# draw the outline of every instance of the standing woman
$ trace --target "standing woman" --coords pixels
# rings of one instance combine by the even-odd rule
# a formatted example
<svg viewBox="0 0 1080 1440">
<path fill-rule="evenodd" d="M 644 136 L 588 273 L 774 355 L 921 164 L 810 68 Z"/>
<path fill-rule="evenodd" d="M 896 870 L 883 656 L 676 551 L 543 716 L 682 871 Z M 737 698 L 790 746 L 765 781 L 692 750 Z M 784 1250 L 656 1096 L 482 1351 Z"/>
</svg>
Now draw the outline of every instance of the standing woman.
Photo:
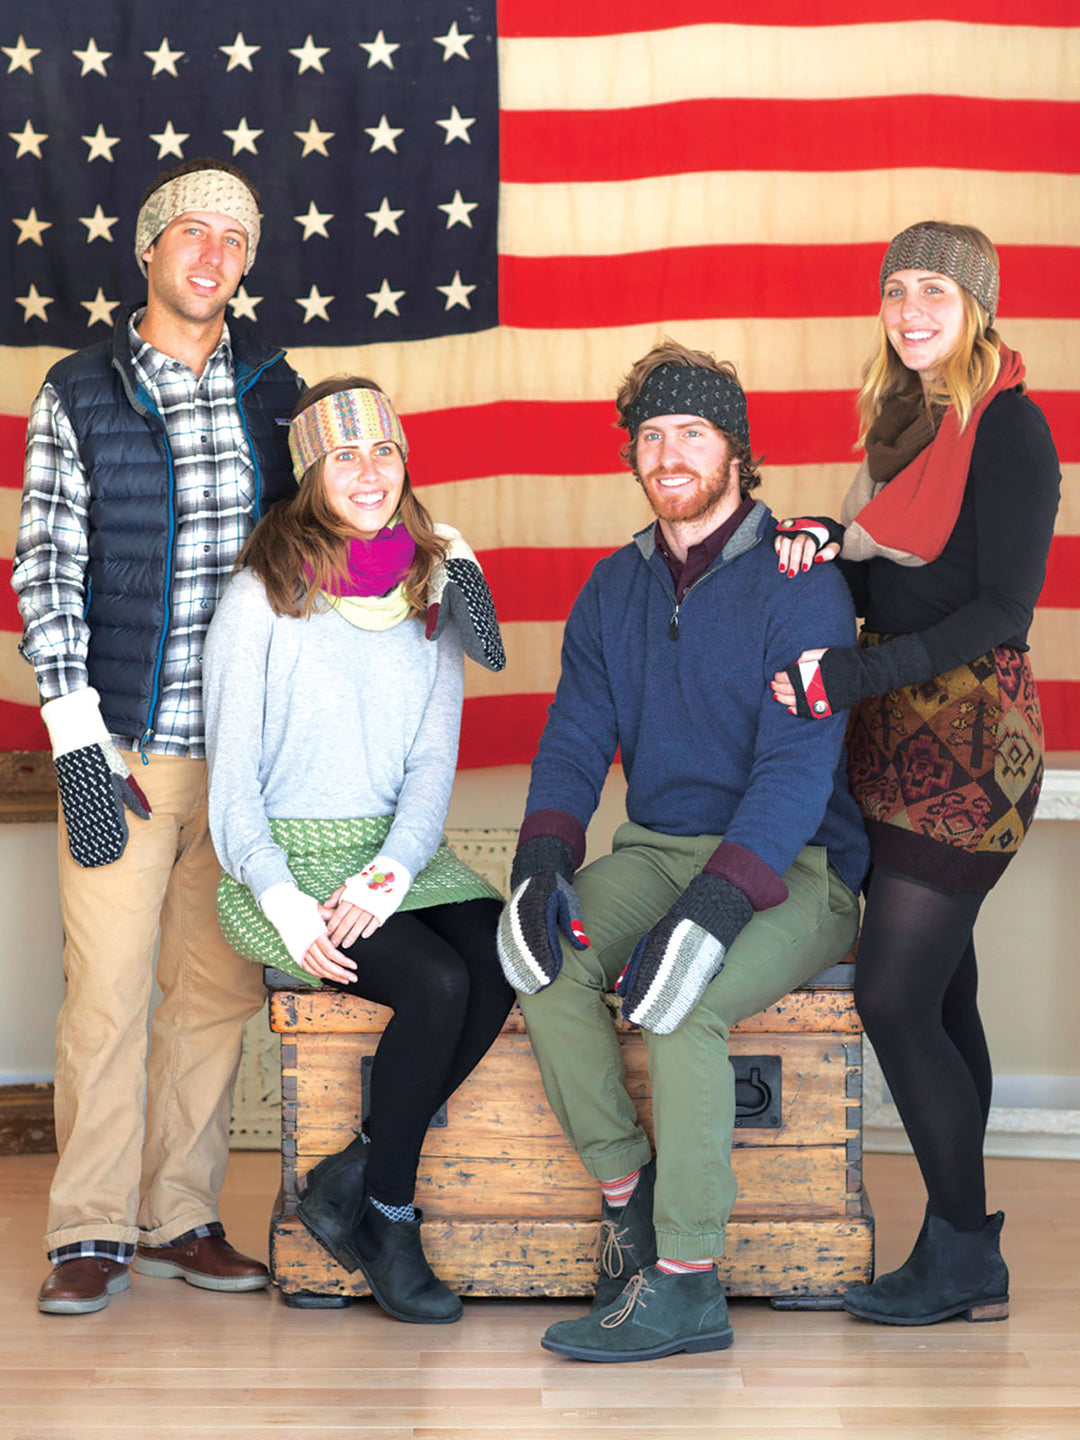
<svg viewBox="0 0 1080 1440">
<path fill-rule="evenodd" d="M 973 928 L 983 897 L 1002 875 L 1031 822 L 1041 783 L 1043 738 L 1038 698 L 1027 656 L 1027 635 L 1043 580 L 1059 493 L 1060 469 L 1046 420 L 1023 390 L 1024 364 L 993 329 L 999 285 L 997 252 L 984 234 L 972 228 L 927 221 L 901 232 L 888 247 L 880 273 L 882 301 L 877 342 L 859 397 L 865 461 L 843 506 L 844 530 L 822 521 L 782 521 L 791 534 L 778 542 L 782 572 L 808 567 L 818 542 L 830 539 L 815 559 L 832 559 L 842 538 L 842 566 L 865 624 L 858 647 L 807 651 L 771 681 L 776 700 L 808 718 L 851 706 L 848 782 L 867 823 L 873 860 L 856 970 L 856 1003 L 914 1150 L 929 1194 L 925 1219 L 911 1256 L 899 1270 L 848 1291 L 843 1306 L 855 1316 L 892 1324 L 924 1324 L 961 1314 L 970 1320 L 1001 1319 L 1008 1313 L 1008 1274 L 998 1243 L 1004 1215 L 986 1213 L 983 1147 L 993 1074 L 979 1013 Z"/>
<path fill-rule="evenodd" d="M 299 490 L 270 510 L 250 536 L 213 620 L 205 651 L 211 832 L 225 872 L 219 891 L 219 916 L 226 939 L 248 958 L 393 1008 L 371 1070 L 371 1101 L 363 1135 L 313 1169 L 297 1210 L 307 1227 L 348 1271 L 361 1269 L 382 1309 L 400 1320 L 442 1324 L 460 1318 L 462 1303 L 431 1271 L 423 1252 L 413 1199 L 419 1157 L 429 1120 L 486 1053 L 509 1010 L 513 995 L 501 974 L 494 941 L 501 905 L 497 892 L 449 852 L 443 833 L 456 762 L 463 692 L 463 650 L 494 671 L 506 663 L 491 598 L 475 558 L 455 530 L 433 524 L 409 484 L 405 433 L 389 400 L 369 379 L 328 380 L 301 395 L 288 436 Z"/>
</svg>

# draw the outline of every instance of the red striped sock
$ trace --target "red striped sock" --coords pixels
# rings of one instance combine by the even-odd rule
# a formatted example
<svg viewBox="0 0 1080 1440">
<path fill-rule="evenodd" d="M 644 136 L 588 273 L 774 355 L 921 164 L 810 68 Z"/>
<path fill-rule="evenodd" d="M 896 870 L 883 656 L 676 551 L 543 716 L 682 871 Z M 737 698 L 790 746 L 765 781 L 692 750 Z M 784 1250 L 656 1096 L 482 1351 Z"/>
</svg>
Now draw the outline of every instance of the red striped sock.
<svg viewBox="0 0 1080 1440">
<path fill-rule="evenodd" d="M 680 1274 L 703 1273 L 713 1269 L 715 1261 L 711 1259 L 699 1261 L 685 1261 L 661 1257 L 656 1263 L 659 1271 L 669 1274 Z"/>
<path fill-rule="evenodd" d="M 626 1204 L 633 1193 L 641 1172 L 639 1168 L 626 1175 L 609 1181 L 600 1181 L 604 1197 L 610 1206 L 621 1209 Z"/>
</svg>

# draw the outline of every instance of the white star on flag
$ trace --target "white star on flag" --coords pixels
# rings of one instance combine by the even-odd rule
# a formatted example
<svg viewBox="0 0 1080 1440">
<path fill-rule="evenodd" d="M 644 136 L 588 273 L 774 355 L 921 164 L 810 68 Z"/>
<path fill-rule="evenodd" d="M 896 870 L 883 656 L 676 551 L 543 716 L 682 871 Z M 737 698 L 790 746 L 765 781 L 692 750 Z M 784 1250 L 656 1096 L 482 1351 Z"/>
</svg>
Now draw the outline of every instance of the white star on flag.
<svg viewBox="0 0 1080 1440">
<path fill-rule="evenodd" d="M 107 78 L 105 63 L 112 56 L 113 52 L 100 51 L 95 40 L 92 36 L 88 41 L 87 46 L 84 50 L 74 50 L 70 53 L 80 60 L 82 66 L 80 78 L 85 76 L 92 72 L 98 73 Z"/>
<path fill-rule="evenodd" d="M 249 320 L 253 322 L 257 321 L 256 308 L 262 301 L 264 297 L 249 296 L 245 288 L 242 284 L 228 303 L 236 317 Z"/>
<path fill-rule="evenodd" d="M 97 158 L 101 158 L 113 163 L 112 148 L 120 142 L 120 137 L 111 137 L 105 133 L 103 125 L 99 123 L 97 130 L 93 135 L 82 135 L 82 139 L 89 147 L 87 164 Z"/>
<path fill-rule="evenodd" d="M 334 299 L 333 295 L 322 296 L 313 283 L 308 296 L 304 298 L 297 298 L 296 303 L 305 310 L 304 324 L 309 323 L 314 317 L 329 322 L 327 307 Z"/>
<path fill-rule="evenodd" d="M 446 35 L 433 37 L 434 43 L 442 45 L 444 49 L 443 59 L 444 63 L 454 56 L 458 56 L 467 60 L 470 59 L 467 49 L 467 44 L 474 38 L 474 34 L 461 34 L 458 30 L 457 22 L 453 21 Z"/>
<path fill-rule="evenodd" d="M 52 220 L 37 220 L 37 210 L 35 206 L 30 206 L 30 212 L 23 221 L 12 218 L 13 225 L 19 226 L 19 237 L 16 241 L 16 245 L 22 245 L 23 240 L 29 240 L 35 245 L 42 243 L 42 235 L 48 230 L 52 229 Z"/>
<path fill-rule="evenodd" d="M 446 213 L 446 229 L 450 228 L 456 224 L 462 224 L 472 229 L 471 211 L 477 208 L 477 202 L 464 202 L 460 189 L 456 189 L 451 202 L 440 204 L 437 208 Z"/>
<path fill-rule="evenodd" d="M 403 297 L 405 290 L 391 290 L 388 279 L 384 278 L 378 291 L 367 293 L 366 298 L 373 302 L 374 308 L 374 314 L 376 318 L 384 312 L 399 316 L 397 301 Z"/>
<path fill-rule="evenodd" d="M 307 215 L 297 215 L 292 218 L 304 228 L 303 240 L 308 241 L 314 234 L 328 239 L 327 222 L 333 219 L 333 212 L 319 212 L 316 208 L 314 201 L 310 201 Z"/>
<path fill-rule="evenodd" d="M 311 153 L 317 153 L 328 157 L 327 143 L 336 133 L 332 131 L 323 131 L 318 128 L 315 120 L 311 119 L 308 129 L 304 131 L 293 131 L 295 137 L 303 143 L 302 158 Z"/>
<path fill-rule="evenodd" d="M 249 127 L 246 117 L 242 117 L 235 129 L 225 129 L 221 132 L 233 143 L 233 157 L 244 151 L 248 151 L 254 155 L 258 154 L 254 141 L 264 133 L 264 129 L 254 129 Z"/>
<path fill-rule="evenodd" d="M 306 70 L 313 69 L 323 74 L 322 57 L 329 52 L 330 47 L 319 47 L 314 44 L 312 35 L 308 34 L 302 47 L 288 50 L 298 61 L 298 74 L 303 74 Z"/>
<path fill-rule="evenodd" d="M 477 287 L 473 285 L 466 285 L 462 283 L 459 271 L 455 271 L 452 282 L 445 286 L 436 286 L 435 288 L 446 296 L 445 308 L 446 312 L 457 305 L 467 309 L 471 309 L 468 297 Z"/>
<path fill-rule="evenodd" d="M 377 236 L 384 231 L 388 231 L 396 235 L 400 233 L 396 222 L 405 213 L 403 209 L 394 210 L 390 207 L 388 198 L 384 196 L 377 211 L 365 212 L 366 217 L 372 221 L 374 226 L 373 236 Z"/>
<path fill-rule="evenodd" d="M 163 132 L 151 133 L 148 137 L 158 145 L 158 156 L 159 160 L 171 155 L 183 160 L 182 146 L 190 137 L 190 132 L 178 132 L 174 129 L 173 122 L 169 119 Z"/>
<path fill-rule="evenodd" d="M 14 47 L 4 46 L 0 48 L 9 58 L 8 75 L 19 69 L 23 69 L 33 75 L 33 58 L 41 53 L 40 48 L 34 48 L 27 46 L 24 37 L 20 34 Z"/>
<path fill-rule="evenodd" d="M 112 243 L 111 227 L 117 223 L 118 217 L 114 216 L 110 217 L 105 215 L 100 204 L 98 204 L 92 216 L 80 217 L 80 223 L 87 227 L 87 243 L 100 238 Z"/>
<path fill-rule="evenodd" d="M 359 42 L 359 48 L 365 49 L 368 53 L 367 68 L 370 69 L 377 64 L 384 64 L 389 70 L 394 68 L 392 56 L 397 49 L 401 48 L 399 43 L 386 42 L 384 31 L 380 29 L 373 42 Z"/>
<path fill-rule="evenodd" d="M 234 42 L 230 45 L 222 45 L 217 48 L 228 57 L 227 73 L 236 68 L 243 68 L 252 73 L 251 57 L 263 47 L 256 45 L 249 45 L 245 43 L 242 31 L 238 31 Z"/>
<path fill-rule="evenodd" d="M 462 117 L 456 105 L 451 105 L 451 115 L 446 119 L 441 119 L 434 122 L 446 131 L 445 142 L 448 145 L 458 138 L 468 144 L 471 142 L 468 132 L 469 127 L 475 123 L 475 117 L 470 118 Z"/>
<path fill-rule="evenodd" d="M 100 285 L 93 300 L 80 302 L 81 306 L 87 309 L 88 313 L 87 323 L 88 327 L 96 323 L 103 323 L 108 326 L 112 326 L 112 312 L 121 302 L 107 300 Z"/>
<path fill-rule="evenodd" d="M 164 36 L 157 51 L 147 50 L 143 52 L 146 57 L 151 60 L 153 64 L 152 77 L 163 72 L 178 78 L 176 63 L 186 52 L 182 50 L 170 50 L 168 38 Z"/>
<path fill-rule="evenodd" d="M 382 114 L 378 126 L 374 127 L 365 127 L 365 132 L 373 138 L 369 153 L 374 153 L 380 149 L 385 149 L 397 154 L 396 137 L 403 133 L 403 128 L 394 128 L 389 125 L 386 115 Z"/>
<path fill-rule="evenodd" d="M 16 302 L 24 308 L 24 323 L 28 323 L 31 318 L 39 318 L 43 321 L 47 320 L 46 307 L 52 303 L 54 298 L 40 295 L 35 285 L 31 284 L 27 295 L 16 297 Z"/>
<path fill-rule="evenodd" d="M 21 132 L 8 132 L 11 139 L 15 141 L 17 146 L 16 159 L 20 158 L 24 155 L 31 154 L 36 158 L 41 159 L 41 144 L 48 139 L 48 134 L 44 132 L 36 132 L 28 119 Z"/>
<path fill-rule="evenodd" d="M 42 243 L 41 236 L 45 230 L 52 227 L 52 223 L 39 220 L 35 207 L 31 207 L 25 219 L 13 218 L 13 222 L 19 231 L 18 245 L 22 245 L 25 241 L 29 241 L 41 247 Z"/>
</svg>

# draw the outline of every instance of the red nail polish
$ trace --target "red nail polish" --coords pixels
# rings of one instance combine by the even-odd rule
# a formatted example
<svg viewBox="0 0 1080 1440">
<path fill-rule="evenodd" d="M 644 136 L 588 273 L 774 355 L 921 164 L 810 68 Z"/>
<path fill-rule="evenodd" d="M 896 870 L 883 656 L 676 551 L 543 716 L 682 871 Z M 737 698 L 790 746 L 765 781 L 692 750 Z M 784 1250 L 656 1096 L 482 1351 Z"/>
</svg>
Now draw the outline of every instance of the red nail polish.
<svg viewBox="0 0 1080 1440">
<path fill-rule="evenodd" d="M 802 566 L 802 571 L 805 573 L 810 567 L 808 562 L 804 562 Z"/>
</svg>

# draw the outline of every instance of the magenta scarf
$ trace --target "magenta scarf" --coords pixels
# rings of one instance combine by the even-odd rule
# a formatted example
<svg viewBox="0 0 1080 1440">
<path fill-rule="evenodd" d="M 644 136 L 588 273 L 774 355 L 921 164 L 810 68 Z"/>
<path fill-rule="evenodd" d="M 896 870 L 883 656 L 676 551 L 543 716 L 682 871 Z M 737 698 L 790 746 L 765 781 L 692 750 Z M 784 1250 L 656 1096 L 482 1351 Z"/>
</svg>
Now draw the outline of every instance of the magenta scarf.
<svg viewBox="0 0 1080 1440">
<path fill-rule="evenodd" d="M 402 582 L 415 556 L 416 546 L 404 523 L 385 527 L 372 539 L 351 538 L 347 545 L 347 574 L 341 578 L 339 593 L 345 597 L 375 597 L 383 595 Z"/>
</svg>

